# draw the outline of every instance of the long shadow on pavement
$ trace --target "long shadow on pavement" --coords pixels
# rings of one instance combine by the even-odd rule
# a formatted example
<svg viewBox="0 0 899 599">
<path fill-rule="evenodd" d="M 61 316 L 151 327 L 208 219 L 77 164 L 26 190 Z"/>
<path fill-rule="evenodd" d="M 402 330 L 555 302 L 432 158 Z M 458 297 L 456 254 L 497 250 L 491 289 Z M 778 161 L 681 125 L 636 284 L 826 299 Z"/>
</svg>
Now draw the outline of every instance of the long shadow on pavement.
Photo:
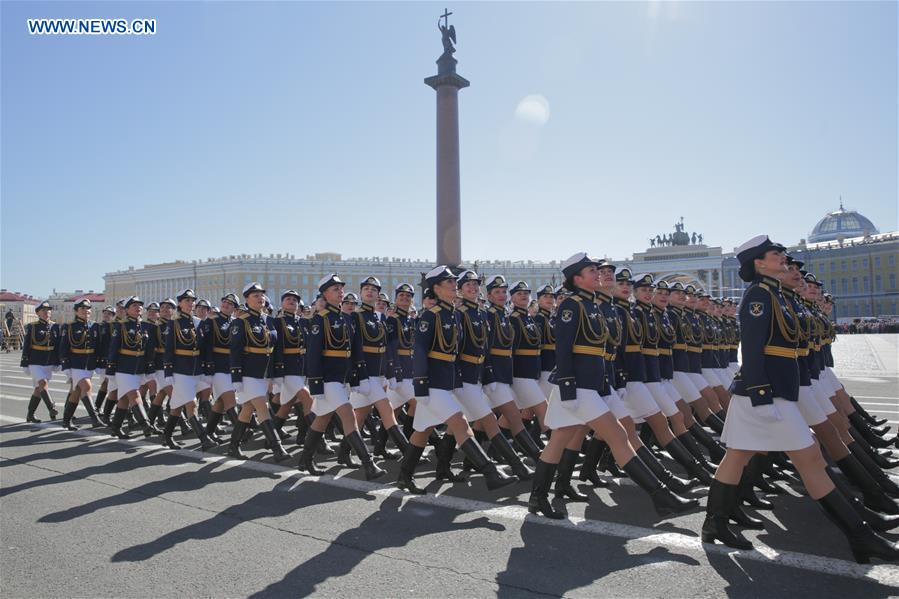
<svg viewBox="0 0 899 599">
<path fill-rule="evenodd" d="M 331 578 L 347 575 L 369 555 L 380 550 L 403 547 L 413 540 L 430 535 L 462 530 L 480 529 L 498 531 L 504 531 L 505 527 L 484 517 L 465 522 L 456 522 L 457 518 L 466 514 L 454 510 L 430 506 L 424 507 L 414 502 L 403 503 L 401 496 L 391 495 L 382 502 L 378 510 L 366 518 L 357 526 L 343 532 L 330 542 L 326 550 L 311 558 L 291 571 L 280 581 L 272 584 L 250 596 L 254 599 L 294 596 L 304 597 L 315 593 L 317 585 Z"/>
<path fill-rule="evenodd" d="M 70 521 L 93 513 L 103 509 L 139 503 L 149 498 L 159 497 L 169 493 L 179 493 L 199 490 L 209 485 L 235 482 L 255 478 L 278 479 L 276 475 L 243 468 L 227 467 L 222 470 L 215 470 L 223 465 L 221 462 L 211 462 L 196 471 L 185 472 L 166 478 L 152 481 L 117 494 L 43 516 L 37 522 L 54 523 Z M 129 469 L 127 463 L 120 466 L 123 471 L 144 467 L 183 466 L 186 460 L 183 455 L 172 453 L 161 453 L 150 457 L 138 456 L 121 461 L 132 463 Z"/>
</svg>

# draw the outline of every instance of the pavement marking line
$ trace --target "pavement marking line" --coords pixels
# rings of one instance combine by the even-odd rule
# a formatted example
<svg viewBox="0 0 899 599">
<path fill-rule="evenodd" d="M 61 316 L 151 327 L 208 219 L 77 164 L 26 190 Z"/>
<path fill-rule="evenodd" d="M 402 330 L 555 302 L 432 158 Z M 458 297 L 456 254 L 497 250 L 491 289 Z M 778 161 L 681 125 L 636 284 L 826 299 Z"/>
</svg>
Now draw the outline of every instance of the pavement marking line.
<svg viewBox="0 0 899 599">
<path fill-rule="evenodd" d="M 894 400 L 895 402 L 899 402 L 899 397 L 884 397 L 864 396 L 854 395 L 853 397 L 856 399 L 863 399 L 886 400 Z M 873 403 L 869 405 L 883 405 L 881 404 L 873 404 Z M 889 404 L 892 405 L 897 405 L 895 404 Z"/>
<path fill-rule="evenodd" d="M 32 385 L 22 385 L 10 383 L 4 381 L 0 382 L 0 387 L 6 387 L 19 388 L 28 390 L 33 391 L 35 387 Z M 57 387 L 50 386 L 50 390 L 53 391 L 68 392 L 68 389 L 55 386 Z"/>
<path fill-rule="evenodd" d="M 520 523 L 526 519 L 531 523 L 626 539 L 634 543 L 654 548 L 660 546 L 702 552 L 712 552 L 723 555 L 735 553 L 745 559 L 845 577 L 872 581 L 886 585 L 899 587 L 899 566 L 858 564 L 844 560 L 794 552 L 781 552 L 757 542 L 753 551 L 736 551 L 725 546 L 703 544 L 699 538 L 677 533 L 662 533 L 651 529 L 572 516 L 564 520 L 553 520 L 531 515 L 524 506 L 500 506 L 491 503 L 441 494 L 431 494 L 420 496 L 410 495 L 398 489 L 371 482 L 329 475 L 307 476 L 297 479 L 299 484 L 289 492 L 294 492 L 300 485 L 319 483 L 382 497 L 400 494 L 403 502 L 411 501 Z M 201 454 L 189 449 L 174 450 L 191 459 L 260 471 L 286 478 L 301 476 L 297 471 L 283 466 L 250 460 L 240 461 L 221 456 Z M 110 442 L 158 451 L 159 445 L 139 439 L 124 440 L 109 438 Z M 101 436 L 102 434 L 89 429 L 70 431 L 58 430 L 81 436 Z M 21 424 L 23 420 L 0 415 L 0 423 Z M 54 425 L 41 423 L 31 426 L 49 428 Z"/>
</svg>

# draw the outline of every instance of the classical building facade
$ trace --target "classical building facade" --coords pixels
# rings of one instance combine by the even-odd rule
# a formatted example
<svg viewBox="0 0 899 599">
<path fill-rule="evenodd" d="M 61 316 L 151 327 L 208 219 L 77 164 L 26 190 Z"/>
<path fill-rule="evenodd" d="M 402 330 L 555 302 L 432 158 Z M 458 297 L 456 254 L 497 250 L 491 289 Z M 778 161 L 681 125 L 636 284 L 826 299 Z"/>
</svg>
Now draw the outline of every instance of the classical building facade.
<svg viewBox="0 0 899 599">
<path fill-rule="evenodd" d="M 181 288 L 192 287 L 198 296 L 216 303 L 225 293 L 238 292 L 249 282 L 257 281 L 267 289 L 271 298 L 278 298 L 285 289 L 296 289 L 307 302 L 316 295 L 318 279 L 335 271 L 348 283 L 348 290 L 357 290 L 361 280 L 370 275 L 378 276 L 388 294 L 399 283 L 419 284 L 422 275 L 434 266 L 430 261 L 399 258 L 344 258 L 338 253 L 318 253 L 299 258 L 293 255 L 274 254 L 236 255 L 200 260 L 154 264 L 108 273 L 104 276 L 107 303 L 134 294 L 148 302 L 173 297 Z M 899 251 L 899 232 L 879 234 L 870 221 L 854 211 L 841 207 L 829 213 L 814 228 L 809 238 L 824 239 L 813 243 L 802 240 L 789 250 L 806 261 L 808 269 L 815 273 L 838 299 L 836 317 L 841 319 L 897 314 L 897 255 Z M 685 232 L 682 218 L 672 232 L 652 239 L 649 248 L 624 260 L 611 260 L 619 267 L 629 267 L 636 274 L 650 273 L 657 278 L 695 284 L 716 296 L 740 297 L 746 285 L 739 278 L 737 261 L 733 253 L 703 243 L 703 236 Z M 533 288 L 549 283 L 554 285 L 560 282 L 560 262 L 510 261 L 475 261 L 464 265 L 484 275 L 502 274 L 511 282 L 524 279 Z M 861 232 L 858 237 L 843 237 Z"/>
</svg>

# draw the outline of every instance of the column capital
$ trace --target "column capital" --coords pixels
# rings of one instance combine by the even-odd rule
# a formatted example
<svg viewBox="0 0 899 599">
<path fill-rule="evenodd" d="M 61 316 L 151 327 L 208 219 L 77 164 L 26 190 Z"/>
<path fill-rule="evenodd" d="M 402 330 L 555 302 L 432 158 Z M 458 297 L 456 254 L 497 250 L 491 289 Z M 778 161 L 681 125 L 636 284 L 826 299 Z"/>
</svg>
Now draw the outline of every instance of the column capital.
<svg viewBox="0 0 899 599">
<path fill-rule="evenodd" d="M 469 86 L 471 84 L 468 80 L 454 72 L 453 73 L 441 74 L 429 77 L 424 79 L 424 83 L 436 90 L 440 87 L 446 85 L 461 89 Z"/>
</svg>

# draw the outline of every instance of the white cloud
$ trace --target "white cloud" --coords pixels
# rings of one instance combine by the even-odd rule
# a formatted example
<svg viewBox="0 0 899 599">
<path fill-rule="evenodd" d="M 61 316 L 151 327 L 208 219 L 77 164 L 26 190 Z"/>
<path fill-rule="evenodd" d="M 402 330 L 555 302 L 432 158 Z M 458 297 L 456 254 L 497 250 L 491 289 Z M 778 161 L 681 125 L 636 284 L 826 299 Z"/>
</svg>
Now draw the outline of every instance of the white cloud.
<svg viewBox="0 0 899 599">
<path fill-rule="evenodd" d="M 515 110 L 515 117 L 520 120 L 540 126 L 544 125 L 549 120 L 550 114 L 549 101 L 542 95 L 536 94 L 524 97 L 518 104 Z"/>
</svg>

